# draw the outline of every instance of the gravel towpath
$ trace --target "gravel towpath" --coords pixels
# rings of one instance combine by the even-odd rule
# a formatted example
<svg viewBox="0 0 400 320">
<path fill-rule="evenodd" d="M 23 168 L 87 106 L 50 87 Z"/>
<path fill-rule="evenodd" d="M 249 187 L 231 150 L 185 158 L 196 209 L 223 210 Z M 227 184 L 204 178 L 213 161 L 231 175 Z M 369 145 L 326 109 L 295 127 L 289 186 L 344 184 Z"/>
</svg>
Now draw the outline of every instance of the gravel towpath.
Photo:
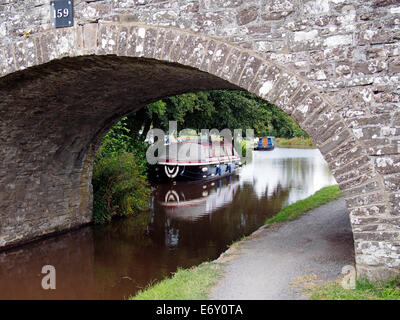
<svg viewBox="0 0 400 320">
<path fill-rule="evenodd" d="M 349 264 L 354 266 L 354 251 L 352 233 L 348 213 L 343 199 L 339 199 L 310 211 L 298 219 L 275 226 L 259 230 L 248 239 L 230 250 L 229 255 L 221 256 L 219 260 L 225 261 L 224 276 L 217 285 L 211 290 L 210 299 L 250 299 L 254 300 L 273 299 L 307 299 L 304 289 L 307 281 L 324 281 L 337 279 L 341 273 L 342 267 Z"/>
</svg>

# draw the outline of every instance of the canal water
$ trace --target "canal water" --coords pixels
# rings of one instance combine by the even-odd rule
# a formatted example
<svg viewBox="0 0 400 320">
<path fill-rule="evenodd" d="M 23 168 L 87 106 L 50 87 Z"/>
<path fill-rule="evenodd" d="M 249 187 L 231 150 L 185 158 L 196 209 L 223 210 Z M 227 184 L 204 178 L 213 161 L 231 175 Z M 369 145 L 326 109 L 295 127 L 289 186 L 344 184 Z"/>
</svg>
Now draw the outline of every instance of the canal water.
<svg viewBox="0 0 400 320">
<path fill-rule="evenodd" d="M 253 152 L 253 161 L 242 167 L 236 175 L 210 182 L 183 183 L 156 186 L 151 199 L 151 210 L 136 217 L 120 219 L 104 226 L 91 226 L 36 242 L 0 253 L 0 299 L 123 299 L 152 283 L 167 277 L 179 267 L 185 268 L 215 259 L 234 241 L 253 232 L 263 224 L 266 218 L 273 216 L 284 206 L 309 196 L 322 187 L 336 183 L 319 151 L 315 149 L 293 149 L 277 148 L 269 152 Z M 41 286 L 43 276 L 41 272 L 43 265 L 53 265 L 56 270 L 56 290 L 43 290 Z"/>
</svg>

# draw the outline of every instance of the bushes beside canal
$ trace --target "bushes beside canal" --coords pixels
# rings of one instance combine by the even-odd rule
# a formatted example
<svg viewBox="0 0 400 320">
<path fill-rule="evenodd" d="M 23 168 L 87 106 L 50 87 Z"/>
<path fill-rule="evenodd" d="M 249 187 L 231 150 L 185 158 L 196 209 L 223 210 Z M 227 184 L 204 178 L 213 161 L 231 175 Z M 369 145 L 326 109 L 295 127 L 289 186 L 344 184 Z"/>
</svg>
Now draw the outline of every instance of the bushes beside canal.
<svg viewBox="0 0 400 320">
<path fill-rule="evenodd" d="M 254 142 L 250 141 L 244 139 L 241 141 L 242 157 L 246 157 L 247 155 L 247 151 L 252 152 L 253 144 L 253 143 Z"/>
<path fill-rule="evenodd" d="M 134 214 L 147 209 L 149 205 L 150 187 L 146 177 L 147 165 L 145 154 L 147 146 L 145 142 L 135 138 L 127 127 L 127 118 L 123 118 L 112 128 L 104 138 L 98 151 L 94 165 L 92 179 L 94 203 L 93 204 L 93 218 L 96 223 L 102 223 L 110 221 L 115 216 L 122 216 Z"/>
<path fill-rule="evenodd" d="M 298 148 L 309 149 L 316 148 L 316 146 L 310 138 L 296 137 L 294 138 L 289 139 L 281 138 L 276 138 L 277 147 L 284 148 Z"/>
<path fill-rule="evenodd" d="M 112 217 L 117 215 L 122 216 L 137 213 L 147 209 L 150 193 L 150 189 L 146 177 L 140 169 L 140 166 L 132 153 L 125 152 L 121 154 L 110 154 L 97 160 L 94 166 L 92 182 L 93 184 L 94 203 L 93 218 L 96 223 L 103 223 L 111 220 Z"/>
</svg>

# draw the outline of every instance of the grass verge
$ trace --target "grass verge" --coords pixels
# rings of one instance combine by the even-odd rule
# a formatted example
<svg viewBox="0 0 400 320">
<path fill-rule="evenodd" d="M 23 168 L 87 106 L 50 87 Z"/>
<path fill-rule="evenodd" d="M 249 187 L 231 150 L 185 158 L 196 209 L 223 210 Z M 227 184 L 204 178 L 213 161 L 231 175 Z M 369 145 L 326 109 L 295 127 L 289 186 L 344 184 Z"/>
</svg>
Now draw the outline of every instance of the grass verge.
<svg viewBox="0 0 400 320">
<path fill-rule="evenodd" d="M 356 288 L 353 290 L 344 289 L 338 282 L 329 282 L 313 289 L 311 293 L 310 299 L 315 300 L 400 300 L 400 277 L 384 282 L 371 282 L 367 280 L 358 280 L 356 284 Z"/>
<path fill-rule="evenodd" d="M 324 204 L 337 199 L 341 197 L 342 193 L 338 185 L 332 185 L 321 189 L 309 197 L 305 199 L 296 202 L 282 209 L 278 214 L 273 217 L 266 220 L 265 224 L 269 225 L 270 224 L 278 222 L 283 222 L 293 220 L 297 218 L 306 212 L 310 210 L 320 206 Z"/>
<path fill-rule="evenodd" d="M 165 279 L 140 291 L 136 296 L 128 298 L 131 300 L 198 300 L 207 299 L 208 292 L 213 285 L 215 285 L 222 275 L 221 263 L 211 262 L 204 262 L 198 266 L 187 269 L 178 269 L 176 273 L 170 278 Z"/>
<path fill-rule="evenodd" d="M 284 148 L 295 148 L 312 149 L 316 148 L 316 146 L 310 138 L 302 138 L 296 137 L 291 139 L 281 138 L 276 138 L 277 147 Z"/>
</svg>

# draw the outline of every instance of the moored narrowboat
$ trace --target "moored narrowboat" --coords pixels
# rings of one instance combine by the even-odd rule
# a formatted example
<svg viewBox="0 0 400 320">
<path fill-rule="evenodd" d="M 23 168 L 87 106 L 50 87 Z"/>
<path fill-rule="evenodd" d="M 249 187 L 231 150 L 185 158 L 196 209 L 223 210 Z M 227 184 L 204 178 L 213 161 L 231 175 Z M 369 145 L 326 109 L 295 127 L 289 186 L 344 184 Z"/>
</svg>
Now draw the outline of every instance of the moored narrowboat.
<svg viewBox="0 0 400 320">
<path fill-rule="evenodd" d="M 270 151 L 274 149 L 275 147 L 275 138 L 273 137 L 260 137 L 258 142 L 256 146 L 255 145 L 254 150 L 261 151 Z"/>
<path fill-rule="evenodd" d="M 182 143 L 172 143 L 165 146 L 164 153 L 159 155 L 157 163 L 150 166 L 150 178 L 154 181 L 193 181 L 214 179 L 232 174 L 239 168 L 241 164 L 239 156 L 231 143 L 225 142 L 214 143 L 208 142 L 184 142 Z"/>
</svg>

